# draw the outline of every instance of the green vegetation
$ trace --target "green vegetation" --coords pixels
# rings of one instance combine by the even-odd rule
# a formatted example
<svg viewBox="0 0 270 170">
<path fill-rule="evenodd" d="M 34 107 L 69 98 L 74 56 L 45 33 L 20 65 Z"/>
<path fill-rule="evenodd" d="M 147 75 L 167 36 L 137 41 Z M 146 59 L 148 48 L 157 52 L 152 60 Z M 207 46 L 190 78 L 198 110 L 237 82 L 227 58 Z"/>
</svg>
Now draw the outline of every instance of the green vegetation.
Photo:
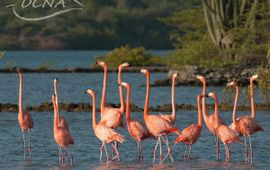
<svg viewBox="0 0 270 170">
<path fill-rule="evenodd" d="M 160 66 L 164 65 L 164 59 L 161 57 L 155 56 L 150 53 L 151 52 L 146 51 L 146 49 L 142 47 L 135 48 L 131 48 L 128 46 L 123 46 L 119 48 L 117 48 L 115 49 L 104 56 L 97 58 L 107 63 L 110 68 L 117 68 L 119 64 L 126 62 L 127 62 L 131 65 L 129 66 Z M 96 67 L 94 64 L 92 67 Z"/>
<path fill-rule="evenodd" d="M 190 5 L 199 4 L 201 0 L 194 0 L 190 1 L 182 0 L 135 0 L 86 0 L 82 1 L 85 10 L 69 12 L 47 20 L 36 22 L 28 22 L 19 19 L 12 14 L 12 8 L 5 8 L 5 6 L 14 3 L 18 4 L 16 9 L 20 15 L 27 17 L 33 17 L 44 16 L 44 14 L 50 14 L 55 9 L 45 8 L 39 8 L 35 9 L 30 7 L 23 9 L 19 9 L 22 1 L 14 0 L 1 0 L 0 21 L 1 19 L 0 35 L 1 39 L 0 44 L 0 48 L 9 50 L 20 49 L 108 49 L 112 49 L 127 44 L 133 47 L 143 46 L 148 49 L 168 49 L 172 48 L 169 36 L 172 29 L 159 22 L 158 18 L 172 15 L 173 12 L 180 11 Z M 37 4 L 43 1 L 37 0 Z M 68 1 L 68 5 L 74 1 Z"/>
<path fill-rule="evenodd" d="M 258 66 L 257 72 L 259 76 L 258 81 L 258 85 L 260 89 L 261 93 L 264 98 L 266 103 L 270 104 L 270 48 L 268 48 L 268 52 L 267 57 L 268 61 L 267 64 L 262 64 L 259 68 Z"/>
</svg>

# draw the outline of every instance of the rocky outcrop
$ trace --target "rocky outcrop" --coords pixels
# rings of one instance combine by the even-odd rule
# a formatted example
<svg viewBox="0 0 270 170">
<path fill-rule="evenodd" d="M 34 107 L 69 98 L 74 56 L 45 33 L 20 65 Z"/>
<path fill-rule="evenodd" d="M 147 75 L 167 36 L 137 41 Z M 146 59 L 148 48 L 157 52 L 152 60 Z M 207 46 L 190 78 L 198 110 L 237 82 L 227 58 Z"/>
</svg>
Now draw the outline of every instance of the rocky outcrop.
<svg viewBox="0 0 270 170">
<path fill-rule="evenodd" d="M 209 85 L 216 86 L 223 86 L 228 82 L 232 80 L 237 80 L 240 85 L 249 85 L 249 80 L 248 82 L 249 77 L 255 74 L 256 74 L 256 67 L 246 66 L 237 66 L 222 68 L 200 68 L 196 66 L 184 66 L 180 69 L 174 70 L 170 70 L 168 74 L 168 78 L 163 80 L 159 80 L 155 82 L 152 86 L 166 86 L 171 84 L 170 77 L 175 73 L 179 73 L 179 75 L 176 80 L 176 85 L 199 85 L 199 81 L 196 79 L 196 75 L 202 75 L 206 77 L 208 86 Z"/>
</svg>

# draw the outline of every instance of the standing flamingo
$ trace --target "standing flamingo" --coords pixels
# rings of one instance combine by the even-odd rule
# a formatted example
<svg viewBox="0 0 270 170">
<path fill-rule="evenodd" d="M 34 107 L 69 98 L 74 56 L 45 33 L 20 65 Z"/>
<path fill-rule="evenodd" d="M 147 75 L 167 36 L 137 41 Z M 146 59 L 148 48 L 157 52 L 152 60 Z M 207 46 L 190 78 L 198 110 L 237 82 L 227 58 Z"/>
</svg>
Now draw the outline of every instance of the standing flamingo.
<svg viewBox="0 0 270 170">
<path fill-rule="evenodd" d="M 202 95 L 198 95 L 197 97 L 198 115 L 198 124 L 192 124 L 188 126 L 188 127 L 181 131 L 183 132 L 176 138 L 175 143 L 176 144 L 180 142 L 184 142 L 182 143 L 186 144 L 186 147 L 184 155 L 184 160 L 186 160 L 186 154 L 188 146 L 189 146 L 188 159 L 190 159 L 190 155 L 192 147 L 192 146 L 197 140 L 200 136 L 202 127 L 202 116 L 201 105 L 201 101 Z"/>
<path fill-rule="evenodd" d="M 212 92 L 211 92 L 207 94 L 209 95 L 208 96 L 213 98 L 215 103 L 214 113 L 215 115 L 215 124 L 214 128 L 215 130 L 215 134 L 220 141 L 224 143 L 226 154 L 226 160 L 227 162 L 230 161 L 230 153 L 228 144 L 230 144 L 236 142 L 241 142 L 239 138 L 233 130 L 231 130 L 228 126 L 219 123 L 218 103 L 218 99 L 216 93 Z"/>
<path fill-rule="evenodd" d="M 54 81 L 54 90 L 56 105 L 56 109 L 59 114 L 59 110 L 58 97 L 58 78 L 55 78 Z M 59 126 L 68 130 L 69 132 L 69 127 L 67 122 L 66 121 L 64 117 L 60 117 L 60 115 L 58 115 Z"/>
<path fill-rule="evenodd" d="M 111 143 L 116 141 L 120 143 L 124 142 L 124 137 L 116 132 L 115 130 L 104 125 L 100 123 L 97 124 L 96 119 L 96 96 L 94 91 L 89 89 L 88 89 L 84 92 L 87 93 L 92 97 L 93 104 L 92 105 L 92 123 L 94 132 L 97 138 L 102 142 L 100 150 L 100 161 L 102 161 L 102 157 L 103 149 L 104 148 L 106 156 L 107 162 L 108 163 L 110 162 L 106 146 L 107 143 Z M 113 145 L 111 146 L 113 146 L 116 153 L 117 154 L 116 157 L 119 157 L 119 153 L 117 149 L 118 148 Z"/>
<path fill-rule="evenodd" d="M 175 81 L 176 77 L 180 74 L 176 73 L 172 75 L 172 83 L 171 94 L 172 110 L 172 114 L 168 115 L 160 114 L 161 117 L 166 120 L 172 124 L 174 124 L 176 119 L 176 115 L 175 102 Z"/>
<path fill-rule="evenodd" d="M 218 139 L 215 134 L 215 115 L 214 113 L 209 115 L 208 113 L 207 115 L 206 102 L 206 98 L 204 97 L 202 99 L 202 105 L 203 117 L 207 127 L 209 130 L 214 136 L 215 141 L 216 145 L 216 159 L 219 160 L 219 144 Z M 196 77 L 202 84 L 203 85 L 202 94 L 204 96 L 206 95 L 206 81 L 205 77 L 201 76 L 202 75 L 197 75 Z M 219 117 L 219 124 L 223 124 L 225 125 L 224 121 Z"/>
<path fill-rule="evenodd" d="M 253 99 L 251 104 L 254 112 L 253 111 L 253 116 L 251 115 L 252 116 L 247 115 L 236 118 L 236 111 L 239 94 L 238 89 L 238 84 L 235 80 L 227 84 L 227 87 L 234 87 L 235 89 L 235 99 L 233 112 L 232 117 L 232 123 L 229 127 L 234 131 L 244 136 L 244 142 L 245 160 L 248 161 L 249 161 L 249 156 L 248 151 L 246 135 L 247 137 L 248 135 L 250 147 L 251 156 L 250 154 L 250 160 L 252 164 L 253 159 L 252 146 L 251 139 L 251 135 L 257 132 L 258 131 L 264 131 L 262 127 L 256 122 L 255 117 L 256 113 L 255 112 L 254 99 Z M 250 78 L 250 97 L 253 98 L 253 81 L 259 76 L 255 75 Z"/>
<path fill-rule="evenodd" d="M 65 127 L 61 127 L 59 123 L 59 110 L 57 109 L 56 102 L 56 96 L 54 95 L 52 95 L 52 101 L 54 109 L 54 130 L 53 128 L 55 141 L 58 144 L 59 148 L 59 162 L 63 163 L 64 161 L 64 156 L 68 156 L 67 155 L 67 153 L 69 153 L 68 158 L 69 156 L 71 160 L 71 164 L 73 164 L 73 158 L 72 153 L 68 150 L 67 150 L 65 155 L 63 154 L 62 149 L 65 148 L 66 150 L 69 145 L 73 145 L 74 143 L 73 139 L 70 132 Z"/>
<path fill-rule="evenodd" d="M 27 111 L 23 111 L 23 102 L 22 104 L 23 96 L 23 80 L 22 69 L 20 68 L 14 68 L 15 69 L 19 76 L 19 107 L 18 120 L 20 127 L 22 131 L 23 136 L 24 148 L 24 159 L 26 159 L 26 154 L 28 150 L 30 156 L 31 158 L 31 130 L 33 127 L 33 120 L 29 112 Z M 28 131 L 28 144 L 29 144 L 28 148 L 26 148 L 25 133 L 25 131 Z"/>
<path fill-rule="evenodd" d="M 126 106 L 126 121 L 128 129 L 128 130 L 130 134 L 137 143 L 138 149 L 138 159 L 139 161 L 143 161 L 142 146 L 142 140 L 146 139 L 146 138 L 150 137 L 150 134 L 147 129 L 141 122 L 136 120 L 132 120 L 130 114 L 130 93 L 131 89 L 130 88 L 130 84 L 125 82 L 121 82 L 121 86 L 123 86 L 127 89 Z"/>
<path fill-rule="evenodd" d="M 169 145 L 163 137 L 164 136 L 168 135 L 168 134 L 173 132 L 177 134 L 178 135 L 180 135 L 181 132 L 174 126 L 169 122 L 162 118 L 161 116 L 157 115 L 149 115 L 148 109 L 150 92 L 150 73 L 149 71 L 145 69 L 141 69 L 141 73 L 143 73 L 146 77 L 146 96 L 144 110 L 144 119 L 149 132 L 156 138 L 157 138 L 158 143 L 156 145 L 154 149 L 153 156 L 153 163 L 155 160 L 155 156 L 158 145 L 160 146 L 160 163 L 163 163 L 168 156 L 170 156 L 172 163 L 173 161 L 173 159 L 171 155 L 171 149 Z M 165 143 L 168 151 L 166 155 L 162 160 L 162 148 L 161 137 Z"/>
</svg>

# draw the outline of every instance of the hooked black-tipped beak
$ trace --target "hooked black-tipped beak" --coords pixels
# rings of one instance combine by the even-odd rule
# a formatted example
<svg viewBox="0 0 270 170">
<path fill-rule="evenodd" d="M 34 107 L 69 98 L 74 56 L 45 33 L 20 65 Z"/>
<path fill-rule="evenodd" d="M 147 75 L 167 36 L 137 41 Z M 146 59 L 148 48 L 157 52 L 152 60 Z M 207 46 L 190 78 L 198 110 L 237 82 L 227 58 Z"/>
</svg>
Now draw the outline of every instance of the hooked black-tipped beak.
<svg viewBox="0 0 270 170">
<path fill-rule="evenodd" d="M 118 83 L 118 86 L 121 86 L 121 83 Z"/>
<path fill-rule="evenodd" d="M 86 95 L 87 91 L 87 90 L 85 90 L 84 92 Z"/>
<path fill-rule="evenodd" d="M 53 78 L 57 81 L 58 81 L 58 77 Z"/>
<path fill-rule="evenodd" d="M 12 69 L 13 71 L 17 71 L 17 67 L 13 67 Z"/>
</svg>

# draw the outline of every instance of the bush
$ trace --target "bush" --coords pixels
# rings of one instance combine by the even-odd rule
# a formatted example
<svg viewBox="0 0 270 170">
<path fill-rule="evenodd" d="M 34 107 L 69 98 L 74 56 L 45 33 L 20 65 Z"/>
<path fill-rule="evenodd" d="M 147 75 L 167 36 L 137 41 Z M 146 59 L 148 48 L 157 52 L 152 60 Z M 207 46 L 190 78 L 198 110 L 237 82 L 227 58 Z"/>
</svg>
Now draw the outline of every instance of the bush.
<svg viewBox="0 0 270 170">
<path fill-rule="evenodd" d="M 107 63 L 110 68 L 117 68 L 119 64 L 126 62 L 127 62 L 131 65 L 129 66 L 164 66 L 164 59 L 160 57 L 156 56 L 155 56 L 142 47 L 135 48 L 131 48 L 127 45 L 117 48 L 116 48 L 112 51 L 108 53 L 104 56 L 100 57 L 98 57 L 98 60 L 101 60 Z"/>
</svg>

